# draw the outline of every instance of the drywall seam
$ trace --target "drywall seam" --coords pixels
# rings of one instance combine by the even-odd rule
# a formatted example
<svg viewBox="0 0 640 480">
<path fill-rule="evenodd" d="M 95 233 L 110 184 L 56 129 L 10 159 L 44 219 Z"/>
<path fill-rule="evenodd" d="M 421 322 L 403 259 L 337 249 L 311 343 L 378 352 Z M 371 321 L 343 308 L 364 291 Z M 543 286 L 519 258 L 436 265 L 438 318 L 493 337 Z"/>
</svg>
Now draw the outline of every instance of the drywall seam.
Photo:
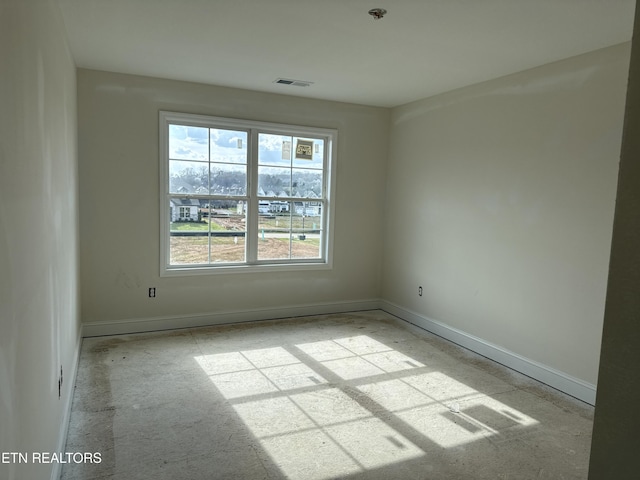
<svg viewBox="0 0 640 480">
<path fill-rule="evenodd" d="M 595 405 L 596 391 L 596 386 L 540 363 L 522 356 L 462 331 L 404 308 L 388 301 L 380 300 L 380 309 L 411 324 L 479 354 L 576 398 L 591 405 Z"/>
<path fill-rule="evenodd" d="M 70 374 L 68 378 L 71 380 L 66 389 L 65 404 L 62 410 L 63 416 L 59 431 L 58 444 L 57 452 L 65 452 L 72 407 L 73 398 L 74 394 L 82 344 L 82 335 L 79 334 L 76 343 Z M 57 462 L 53 462 L 53 467 L 51 474 L 51 480 L 58 480 L 61 475 L 62 463 Z"/>
<path fill-rule="evenodd" d="M 154 331 L 238 323 L 303 316 L 373 310 L 379 309 L 379 299 L 374 299 L 332 303 L 312 304 L 262 309 L 241 310 L 222 312 L 215 312 L 192 315 L 169 316 L 121 320 L 110 322 L 84 323 L 82 327 L 82 337 L 90 337 L 108 335 L 136 333 Z"/>
</svg>

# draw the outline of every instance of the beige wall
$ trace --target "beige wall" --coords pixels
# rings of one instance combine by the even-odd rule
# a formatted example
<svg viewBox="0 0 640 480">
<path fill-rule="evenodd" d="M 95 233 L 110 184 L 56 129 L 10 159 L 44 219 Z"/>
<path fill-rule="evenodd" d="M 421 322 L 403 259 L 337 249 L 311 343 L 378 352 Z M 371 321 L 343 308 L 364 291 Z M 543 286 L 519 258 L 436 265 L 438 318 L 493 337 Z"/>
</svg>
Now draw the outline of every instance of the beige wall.
<svg viewBox="0 0 640 480">
<path fill-rule="evenodd" d="M 393 110 L 388 170 L 382 298 L 402 308 L 589 383 L 596 384 L 624 105 L 630 44 L 623 44 L 399 107 Z M 419 284 L 425 289 L 422 298 L 416 294 Z"/>
<path fill-rule="evenodd" d="M 76 81 L 75 66 L 68 51 L 63 23 L 56 5 L 47 0 L 24 2 L 0 0 L 0 452 L 55 452 L 62 448 L 72 385 L 79 344 L 77 182 L 76 166 Z M 0 464 L 0 479 L 50 479 L 54 465 L 25 465 Z M 58 398 L 58 379 L 61 365 L 64 370 L 62 397 Z"/>
<path fill-rule="evenodd" d="M 204 315 L 202 322 L 208 322 L 207 314 L 275 309 L 293 305 L 315 305 L 377 299 L 380 293 L 380 268 L 384 173 L 388 148 L 389 110 L 144 77 L 132 76 L 80 69 L 78 73 L 81 270 L 82 286 L 82 320 L 88 323 L 152 320 L 149 325 L 177 326 L 191 315 Z M 334 269 L 325 271 L 295 272 L 178 277 L 159 277 L 159 201 L 158 110 L 204 114 L 339 129 L 338 145 Z M 173 316 L 183 318 L 177 322 L 161 323 L 152 321 Z M 157 299 L 148 299 L 148 287 L 157 287 Z M 216 321 L 238 319 L 229 315 Z"/>
</svg>

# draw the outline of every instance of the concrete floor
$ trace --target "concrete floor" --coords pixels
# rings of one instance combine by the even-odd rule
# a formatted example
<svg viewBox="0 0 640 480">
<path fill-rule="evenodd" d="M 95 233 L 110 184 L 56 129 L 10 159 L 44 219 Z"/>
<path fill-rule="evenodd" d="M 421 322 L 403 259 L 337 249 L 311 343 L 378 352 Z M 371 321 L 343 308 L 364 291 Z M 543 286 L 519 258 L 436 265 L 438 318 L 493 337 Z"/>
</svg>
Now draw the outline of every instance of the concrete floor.
<svg viewBox="0 0 640 480">
<path fill-rule="evenodd" d="M 62 480 L 93 479 L 304 479 L 586 479 L 594 409 L 492 362 L 414 328 L 380 311 L 299 318 L 261 323 L 84 339 L 66 448 L 66 452 L 101 452 L 101 464 L 68 464 L 63 467 Z"/>
</svg>

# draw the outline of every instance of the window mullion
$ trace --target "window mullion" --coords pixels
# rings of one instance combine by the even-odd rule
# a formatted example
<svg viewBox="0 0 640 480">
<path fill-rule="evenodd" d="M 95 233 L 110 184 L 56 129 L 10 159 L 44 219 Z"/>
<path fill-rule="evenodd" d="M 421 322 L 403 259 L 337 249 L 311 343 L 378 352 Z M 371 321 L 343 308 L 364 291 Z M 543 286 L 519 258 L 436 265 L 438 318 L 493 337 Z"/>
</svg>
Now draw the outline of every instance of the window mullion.
<svg viewBox="0 0 640 480">
<path fill-rule="evenodd" d="M 207 237 L 208 259 L 208 264 L 212 263 L 211 251 L 212 247 L 211 217 L 211 153 L 211 128 L 207 128 L 207 137 L 208 153 L 207 166 L 208 170 L 207 175 L 207 187 L 209 211 L 208 214 L 208 232 Z"/>
<path fill-rule="evenodd" d="M 246 225 L 246 259 L 247 263 L 252 264 L 257 263 L 258 235 L 258 226 L 259 222 L 258 213 L 258 154 L 259 150 L 257 129 L 251 129 L 249 133 L 250 138 L 248 148 L 248 176 L 247 181 L 248 195 Z"/>
<path fill-rule="evenodd" d="M 321 224 L 320 247 L 323 257 L 328 257 L 328 250 L 327 233 L 329 230 L 329 217 L 330 215 L 329 202 L 334 200 L 330 198 L 331 190 L 331 185 L 332 181 L 329 160 L 331 154 L 332 144 L 332 139 L 328 137 L 324 137 L 323 162 L 323 182 L 321 200 L 322 215 L 321 216 Z"/>
</svg>

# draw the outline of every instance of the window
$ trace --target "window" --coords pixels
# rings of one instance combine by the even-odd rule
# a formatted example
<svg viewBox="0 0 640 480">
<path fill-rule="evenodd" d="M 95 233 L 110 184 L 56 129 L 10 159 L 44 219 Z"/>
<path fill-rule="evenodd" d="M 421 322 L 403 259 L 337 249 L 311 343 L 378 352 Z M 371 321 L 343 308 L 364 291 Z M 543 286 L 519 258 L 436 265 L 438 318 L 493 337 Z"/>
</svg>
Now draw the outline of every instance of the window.
<svg viewBox="0 0 640 480">
<path fill-rule="evenodd" d="M 178 220 L 186 220 L 190 219 L 190 207 L 180 207 L 180 219 Z"/>
<path fill-rule="evenodd" d="M 161 226 L 161 273 L 165 275 L 270 270 L 275 268 L 286 269 L 329 268 L 331 264 L 333 194 L 337 132 L 333 130 L 165 112 L 160 112 Z"/>
</svg>

